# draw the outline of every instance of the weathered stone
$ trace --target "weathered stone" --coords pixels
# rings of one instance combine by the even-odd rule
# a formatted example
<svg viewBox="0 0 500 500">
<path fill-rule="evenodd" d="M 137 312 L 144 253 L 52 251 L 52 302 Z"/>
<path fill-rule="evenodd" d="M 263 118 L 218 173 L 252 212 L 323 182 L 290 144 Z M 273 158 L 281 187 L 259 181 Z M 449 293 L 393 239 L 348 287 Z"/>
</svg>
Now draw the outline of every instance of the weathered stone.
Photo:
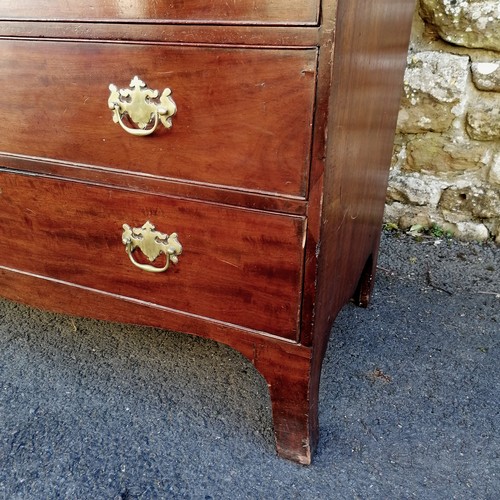
<svg viewBox="0 0 500 500">
<path fill-rule="evenodd" d="M 396 202 L 392 203 L 389 202 L 385 204 L 384 217 L 384 222 L 394 224 L 394 223 L 398 224 L 401 213 L 405 211 L 406 207 L 403 203 Z"/>
<path fill-rule="evenodd" d="M 404 93 L 398 120 L 398 131 L 405 133 L 414 133 L 430 131 L 446 131 L 451 125 L 457 113 L 457 105 L 465 94 L 469 68 L 469 58 L 467 57 L 432 51 L 428 51 L 415 54 L 409 58 L 404 80 Z"/>
<path fill-rule="evenodd" d="M 481 144 L 460 140 L 452 141 L 451 139 L 438 134 L 429 133 L 418 137 L 408 142 L 407 147 L 407 160 L 404 169 L 413 171 L 439 173 L 448 172 L 455 172 L 472 171 L 482 168 L 485 164 L 485 147 Z"/>
<path fill-rule="evenodd" d="M 481 223 L 469 222 L 460 222 L 455 225 L 456 229 L 455 232 L 455 236 L 459 237 L 460 239 L 472 241 L 484 241 L 488 239 L 490 235 L 488 229 L 485 225 Z"/>
<path fill-rule="evenodd" d="M 472 139 L 483 141 L 500 140 L 500 94 L 485 94 L 473 104 L 469 106 L 466 117 L 467 132 Z"/>
<path fill-rule="evenodd" d="M 429 215 L 425 213 L 419 212 L 417 213 L 406 213 L 400 217 L 399 221 L 399 225 L 401 229 L 408 229 L 414 226 L 420 226 L 423 228 L 428 228 L 432 226 L 432 221 Z"/>
<path fill-rule="evenodd" d="M 498 190 L 486 189 L 473 186 L 469 186 L 464 188 L 451 187 L 443 191 L 439 205 L 439 207 L 450 222 L 460 221 L 464 220 L 463 216 L 479 219 L 489 219 L 497 217 L 500 212 L 500 194 Z"/>
<path fill-rule="evenodd" d="M 387 193 L 389 200 L 397 201 L 414 205 L 435 207 L 438 203 L 441 197 L 442 190 L 445 186 L 443 182 L 436 179 L 431 179 L 423 178 L 417 172 L 416 174 L 396 175 L 391 176 Z"/>
<path fill-rule="evenodd" d="M 398 120 L 398 132 L 393 155 L 393 167 L 389 181 L 385 219 L 406 230 L 416 225 L 428 228 L 435 224 L 444 229 L 452 231 L 458 238 L 482 241 L 492 237 L 500 246 L 500 0 L 418 0 L 420 8 L 415 17 L 401 108 Z M 438 36 L 445 41 L 468 48 L 457 48 L 438 40 Z M 495 50 L 497 54 L 483 50 L 475 49 Z"/>
<path fill-rule="evenodd" d="M 498 154 L 494 159 L 491 166 L 489 174 L 489 181 L 491 184 L 500 186 L 500 154 Z"/>
<path fill-rule="evenodd" d="M 420 0 L 420 14 L 425 21 L 434 26 L 440 37 L 444 40 L 456 45 L 472 48 L 480 48 L 500 51 L 500 2 L 496 0 Z"/>
<path fill-rule="evenodd" d="M 430 211 L 428 207 L 418 207 L 397 202 L 386 204 L 385 208 L 384 219 L 386 222 L 396 224 L 402 229 L 407 229 L 414 225 L 418 224 L 424 227 L 430 227 L 432 224 L 432 219 L 430 215 Z"/>
<path fill-rule="evenodd" d="M 481 90 L 500 92 L 500 60 L 494 60 L 496 61 L 484 62 L 476 62 L 471 65 L 472 75 L 472 79 L 476 87 Z"/>
<path fill-rule="evenodd" d="M 495 242 L 500 245 L 500 216 L 496 219 L 491 221 L 487 221 L 489 222 L 485 224 L 487 226 L 491 236 L 493 237 Z"/>
</svg>

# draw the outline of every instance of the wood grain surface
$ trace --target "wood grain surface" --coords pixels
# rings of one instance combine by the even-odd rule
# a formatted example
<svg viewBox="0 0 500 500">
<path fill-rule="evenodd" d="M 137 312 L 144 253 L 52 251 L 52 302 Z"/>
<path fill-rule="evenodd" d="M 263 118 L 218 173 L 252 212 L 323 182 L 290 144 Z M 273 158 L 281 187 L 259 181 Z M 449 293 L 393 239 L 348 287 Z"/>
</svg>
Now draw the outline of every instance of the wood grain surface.
<svg viewBox="0 0 500 500">
<path fill-rule="evenodd" d="M 6 0 L 0 0 L 0 19 L 32 19 L 59 20 L 79 20 L 100 21 L 104 20 L 123 21 L 139 21 L 184 22 L 226 23 L 303 24 L 315 24 L 318 18 L 319 0 L 239 0 L 235 1 L 213 0 L 209 2 L 205 0 L 159 0 L 154 1 L 136 0 L 81 0 L 77 2 L 69 2 L 65 0 L 17 0 L 13 2 Z"/>
<path fill-rule="evenodd" d="M 297 339 L 301 294 L 304 218 L 274 214 L 162 196 L 156 196 L 59 180 L 4 172 L 0 174 L 0 226 L 3 236 L 0 241 L 1 264 L 11 268 L 146 302 L 168 308 L 291 339 Z M 178 263 L 163 273 L 149 273 L 134 266 L 127 255 L 122 240 L 123 224 L 139 228 L 148 220 L 164 233 L 176 232 L 183 247 Z"/>
<path fill-rule="evenodd" d="M 164 46 L 141 44 L 11 41 L 3 40 L 0 62 L 0 108 L 7 119 L 0 121 L 0 151 L 184 180 L 302 197 L 306 195 L 316 72 L 316 49 L 296 50 Z M 134 137 L 113 122 L 108 103 L 110 83 L 124 90 L 136 74 L 152 89 L 170 88 L 178 109 L 170 131 L 161 126 L 149 137 Z"/>
</svg>

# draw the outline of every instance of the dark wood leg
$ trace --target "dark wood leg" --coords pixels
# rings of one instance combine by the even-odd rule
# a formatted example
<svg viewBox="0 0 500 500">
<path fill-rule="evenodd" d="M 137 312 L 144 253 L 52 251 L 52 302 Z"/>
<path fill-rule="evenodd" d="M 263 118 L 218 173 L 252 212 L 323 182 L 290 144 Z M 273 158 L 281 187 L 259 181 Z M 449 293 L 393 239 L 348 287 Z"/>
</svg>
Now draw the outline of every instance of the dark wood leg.
<svg viewBox="0 0 500 500">
<path fill-rule="evenodd" d="M 277 451 L 281 457 L 306 465 L 311 463 L 311 459 L 318 440 L 318 403 L 319 373 L 312 374 L 311 349 L 298 345 L 274 346 L 262 345 L 256 349 L 254 363 L 268 383 L 271 399 Z"/>
<path fill-rule="evenodd" d="M 367 308 L 369 304 L 373 290 L 375 278 L 381 233 L 380 233 L 373 243 L 372 250 L 366 261 L 357 286 L 356 292 L 353 297 L 353 301 L 359 306 Z"/>
<path fill-rule="evenodd" d="M 366 308 L 369 304 L 371 297 L 373 289 L 375 273 L 375 266 L 373 258 L 371 254 L 366 263 L 359 280 L 356 292 L 353 298 L 354 302 L 359 306 Z"/>
<path fill-rule="evenodd" d="M 372 249 L 367 259 L 359 280 L 356 292 L 353 297 L 354 302 L 361 307 L 368 307 L 373 290 L 380 244 L 381 232 L 379 232 L 372 242 Z"/>
<path fill-rule="evenodd" d="M 318 438 L 318 391 L 322 357 L 319 349 L 314 356 L 311 348 L 285 341 L 271 338 L 260 338 L 256 335 L 244 337 L 242 332 L 236 335 L 230 330 L 221 329 L 213 332 L 211 337 L 237 350 L 251 361 L 267 381 L 271 398 L 277 450 L 281 457 L 304 464 L 309 464 Z M 91 310 L 94 318 L 129 322 L 161 327 L 174 324 L 176 317 L 170 313 L 110 297 L 103 297 L 96 293 L 80 289 L 78 294 L 73 293 L 72 288 L 63 284 L 42 279 L 5 269 L 0 268 L 0 287 L 5 295 L 13 300 L 28 303 L 37 307 L 84 316 Z M 203 320 L 199 325 L 195 322 L 186 327 L 185 318 L 181 318 L 179 325 L 183 325 L 189 331 L 206 331 L 206 324 Z"/>
</svg>

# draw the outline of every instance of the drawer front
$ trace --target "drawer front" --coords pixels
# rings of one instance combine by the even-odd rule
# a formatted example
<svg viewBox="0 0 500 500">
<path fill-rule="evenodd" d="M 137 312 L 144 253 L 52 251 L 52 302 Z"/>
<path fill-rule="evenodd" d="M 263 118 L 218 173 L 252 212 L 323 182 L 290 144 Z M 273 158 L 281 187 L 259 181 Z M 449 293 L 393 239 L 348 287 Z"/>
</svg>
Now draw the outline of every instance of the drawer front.
<svg viewBox="0 0 500 500">
<path fill-rule="evenodd" d="M 164 46 L 140 44 L 8 41 L 0 41 L 0 107 L 4 116 L 0 123 L 0 151 L 171 178 L 249 190 L 304 197 L 307 185 L 315 88 L 316 50 L 252 49 Z M 177 108 L 170 130 L 160 124 L 154 133 L 145 137 L 135 137 L 116 124 L 108 104 L 110 83 L 123 90 L 128 89 L 135 74 L 151 89 L 161 92 L 168 87 Z"/>
<path fill-rule="evenodd" d="M 292 24 L 316 24 L 318 19 L 319 0 L 241 0 L 230 2 L 223 0 L 190 0 L 164 1 L 130 0 L 125 1 L 107 0 L 81 0 L 77 1 L 57 0 L 17 0 L 0 3 L 0 19 L 33 19 L 91 21 L 142 21 L 223 23 Z"/>
<path fill-rule="evenodd" d="M 192 314 L 296 340 L 300 308 L 305 218 L 275 214 L 220 205 L 133 192 L 126 190 L 5 172 L 0 173 L 0 265 L 139 300 Z M 177 233 L 182 250 L 177 263 L 170 262 L 167 271 L 154 273 L 136 267 L 128 256 L 123 241 L 123 223 L 138 229 L 148 220 L 162 233 Z M 164 254 L 151 263 L 137 249 L 132 254 L 135 263 L 164 268 Z"/>
</svg>

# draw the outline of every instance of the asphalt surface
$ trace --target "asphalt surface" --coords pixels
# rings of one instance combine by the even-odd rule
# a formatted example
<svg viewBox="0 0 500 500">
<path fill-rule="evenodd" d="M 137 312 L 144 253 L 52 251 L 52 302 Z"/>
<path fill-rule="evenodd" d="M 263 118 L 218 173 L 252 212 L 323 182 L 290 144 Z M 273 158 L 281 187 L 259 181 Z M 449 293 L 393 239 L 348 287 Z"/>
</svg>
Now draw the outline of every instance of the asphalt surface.
<svg viewBox="0 0 500 500">
<path fill-rule="evenodd" d="M 405 235 L 384 234 L 374 297 L 368 310 L 347 306 L 340 314 L 334 326 L 323 369 L 320 397 L 320 444 L 311 467 L 303 467 L 277 458 L 274 449 L 270 403 L 265 382 L 242 356 L 228 348 L 206 340 L 165 331 L 58 316 L 0 300 L 0 499 L 150 499 L 154 498 L 233 499 L 500 499 L 500 249 L 492 245 L 469 244 L 423 238 L 422 242 Z"/>
</svg>

